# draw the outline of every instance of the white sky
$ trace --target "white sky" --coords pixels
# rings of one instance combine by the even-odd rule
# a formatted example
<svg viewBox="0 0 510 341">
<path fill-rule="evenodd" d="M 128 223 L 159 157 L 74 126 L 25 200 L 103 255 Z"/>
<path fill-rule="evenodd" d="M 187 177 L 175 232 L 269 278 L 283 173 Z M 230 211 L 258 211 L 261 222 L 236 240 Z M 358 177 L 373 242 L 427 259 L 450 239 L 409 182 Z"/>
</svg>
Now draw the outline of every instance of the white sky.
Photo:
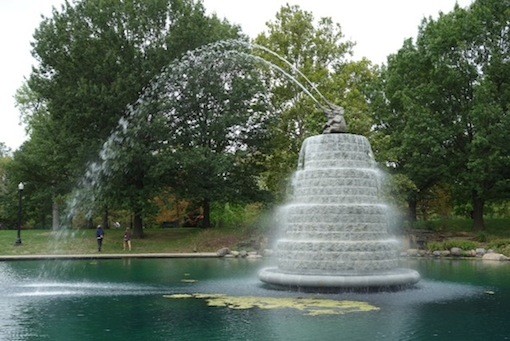
<svg viewBox="0 0 510 341">
<path fill-rule="evenodd" d="M 406 38 L 415 37 L 419 25 L 424 17 L 437 17 L 438 13 L 451 11 L 457 2 L 462 8 L 470 5 L 474 0 L 282 0 L 203 0 L 205 6 L 208 11 L 241 26 L 244 32 L 253 37 L 265 30 L 265 22 L 274 21 L 277 12 L 285 4 L 299 5 L 302 9 L 313 13 L 316 19 L 327 16 L 340 24 L 346 38 L 356 43 L 354 50 L 356 59 L 366 57 L 378 64 L 384 63 L 388 55 L 397 52 Z M 41 14 L 50 16 L 52 6 L 60 7 L 62 0 L 0 0 L 0 41 L 3 49 L 0 55 L 0 140 L 13 150 L 17 149 L 26 138 L 24 129 L 19 122 L 19 113 L 14 104 L 14 94 L 29 74 L 34 61 L 30 53 L 30 44 L 34 32 L 41 20 Z"/>
</svg>

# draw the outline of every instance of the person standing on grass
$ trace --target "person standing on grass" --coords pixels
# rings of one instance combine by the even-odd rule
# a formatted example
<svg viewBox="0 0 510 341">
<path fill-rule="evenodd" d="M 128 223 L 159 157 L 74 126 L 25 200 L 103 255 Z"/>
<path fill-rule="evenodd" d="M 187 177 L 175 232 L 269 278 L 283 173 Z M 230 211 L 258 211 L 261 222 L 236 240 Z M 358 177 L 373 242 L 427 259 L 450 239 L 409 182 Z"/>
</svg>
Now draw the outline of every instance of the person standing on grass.
<svg viewBox="0 0 510 341">
<path fill-rule="evenodd" d="M 128 248 L 128 250 L 131 251 L 131 233 L 129 228 L 126 228 L 124 235 L 124 248 L 123 248 L 125 251 L 127 246 Z"/>
<path fill-rule="evenodd" d="M 96 232 L 96 236 L 98 247 L 98 252 L 101 252 L 102 248 L 102 245 L 104 237 L 104 231 L 101 226 L 102 225 L 98 225 L 97 228 Z"/>
</svg>

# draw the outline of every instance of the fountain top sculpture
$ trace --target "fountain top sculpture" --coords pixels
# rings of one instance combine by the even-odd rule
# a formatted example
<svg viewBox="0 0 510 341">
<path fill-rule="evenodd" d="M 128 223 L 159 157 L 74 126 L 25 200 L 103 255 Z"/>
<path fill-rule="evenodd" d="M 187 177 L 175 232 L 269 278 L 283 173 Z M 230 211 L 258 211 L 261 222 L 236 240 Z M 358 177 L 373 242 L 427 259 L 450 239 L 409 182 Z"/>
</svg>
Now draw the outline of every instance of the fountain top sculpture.
<svg viewBox="0 0 510 341">
<path fill-rule="evenodd" d="M 344 107 L 333 105 L 335 104 L 328 103 L 328 107 L 323 108 L 324 111 L 328 120 L 324 126 L 323 130 L 323 134 L 342 133 L 346 133 L 348 130 L 346 122 L 344 116 Z"/>
</svg>

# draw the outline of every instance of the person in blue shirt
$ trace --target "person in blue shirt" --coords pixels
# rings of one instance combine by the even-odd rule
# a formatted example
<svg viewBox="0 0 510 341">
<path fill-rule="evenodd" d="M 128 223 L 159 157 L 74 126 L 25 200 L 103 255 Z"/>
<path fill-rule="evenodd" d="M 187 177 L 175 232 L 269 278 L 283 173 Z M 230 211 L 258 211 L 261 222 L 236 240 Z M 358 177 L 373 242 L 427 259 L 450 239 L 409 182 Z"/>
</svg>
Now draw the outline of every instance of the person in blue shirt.
<svg viewBox="0 0 510 341">
<path fill-rule="evenodd" d="M 98 225 L 97 228 L 96 232 L 96 236 L 98 247 L 98 252 L 101 252 L 102 248 L 102 246 L 104 235 L 104 231 L 101 226 L 102 225 Z"/>
</svg>

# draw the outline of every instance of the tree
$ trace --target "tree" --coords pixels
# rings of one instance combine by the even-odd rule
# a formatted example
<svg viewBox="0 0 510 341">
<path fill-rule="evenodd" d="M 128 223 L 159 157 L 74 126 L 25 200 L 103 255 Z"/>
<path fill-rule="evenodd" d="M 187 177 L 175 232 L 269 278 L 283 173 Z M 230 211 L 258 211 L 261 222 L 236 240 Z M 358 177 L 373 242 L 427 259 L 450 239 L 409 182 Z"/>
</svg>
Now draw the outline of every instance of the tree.
<svg viewBox="0 0 510 341">
<path fill-rule="evenodd" d="M 32 215 L 39 226 L 45 227 L 47 218 L 50 211 L 52 216 L 52 228 L 56 231 L 60 226 L 60 210 L 63 200 L 63 193 L 67 193 L 70 189 L 70 184 L 68 180 L 72 174 L 72 170 L 65 157 L 66 153 L 60 153 L 62 146 L 61 140 L 63 132 L 50 117 L 44 100 L 25 83 L 16 91 L 16 105 L 21 114 L 21 118 L 27 128 L 27 133 L 31 136 L 30 140 L 26 141 L 15 154 L 11 169 L 27 186 L 27 193 L 32 190 L 27 204 L 31 206 L 31 210 L 27 216 Z"/>
<path fill-rule="evenodd" d="M 139 194 L 145 189 L 150 193 L 162 192 L 169 187 L 181 198 L 199 202 L 203 209 L 203 227 L 210 227 L 210 208 L 212 202 L 227 202 L 232 199 L 237 202 L 259 200 L 264 194 L 257 184 L 261 164 L 258 159 L 268 138 L 267 129 L 271 116 L 267 108 L 266 89 L 254 59 L 247 58 L 245 53 L 237 51 L 223 51 L 221 44 L 210 46 L 191 52 L 182 59 L 171 64 L 149 87 L 131 111 L 128 121 L 118 131 L 118 136 L 112 140 L 103 164 L 103 182 L 110 188 L 114 186 L 129 189 Z M 140 195 L 137 200 L 141 210 L 144 195 Z M 119 180 L 129 185 L 118 185 Z M 142 183 L 134 179 L 144 179 Z"/>
<path fill-rule="evenodd" d="M 207 17 L 201 3 L 190 0 L 172 0 L 150 1 L 137 0 L 121 1 L 83 0 L 64 3 L 60 11 L 54 9 L 50 18 L 44 18 L 34 35 L 33 54 L 38 62 L 27 84 L 44 102 L 48 111 L 48 125 L 58 128 L 58 140 L 46 152 L 56 152 L 64 162 L 54 165 L 71 170 L 63 180 L 70 186 L 75 184 L 84 173 L 87 165 L 98 157 L 99 150 L 126 111 L 127 105 L 136 101 L 144 88 L 170 61 L 182 55 L 188 50 L 210 42 L 239 36 L 239 28 L 221 21 L 216 17 Z M 143 235 L 140 213 L 137 209 L 134 236 Z M 59 192 L 63 196 L 69 192 Z M 108 201 L 104 197 L 103 204 Z"/>
<path fill-rule="evenodd" d="M 473 54 L 466 56 L 470 65 L 478 72 L 474 83 L 473 104 L 466 120 L 467 126 L 473 128 L 472 134 L 468 127 L 468 136 L 462 139 L 470 153 L 462 156 L 461 163 L 466 171 L 459 177 L 459 185 L 470 190 L 473 209 L 473 217 L 475 229 L 484 229 L 483 217 L 485 202 L 490 201 L 508 200 L 510 193 L 510 157 L 510 147 L 506 138 L 507 133 L 510 128 L 510 63 L 508 59 L 508 54 L 510 50 L 510 24 L 508 20 L 510 13 L 510 1 L 478 0 L 471 6 L 468 20 L 474 32 L 474 39 L 465 39 L 462 43 L 466 45 L 466 40 L 472 45 L 466 51 Z"/>
<path fill-rule="evenodd" d="M 451 13 L 443 14 L 436 20 L 430 18 L 422 22 L 415 45 L 409 40 L 396 56 L 390 57 L 386 74 L 386 93 L 390 109 L 383 112 L 380 127 L 390 131 L 395 154 L 400 160 L 394 163 L 422 190 L 442 181 L 453 183 L 457 200 L 470 200 L 473 208 L 472 214 L 475 229 L 484 229 L 483 210 L 485 202 L 508 196 L 508 171 L 510 146 L 503 141 L 510 126 L 509 111 L 509 76 L 510 65 L 506 58 L 510 44 L 508 35 L 509 25 L 507 20 L 510 9 L 510 1 L 479 0 L 474 2 L 468 9 L 461 9 L 457 5 Z"/>
<path fill-rule="evenodd" d="M 382 77 L 384 97 L 375 102 L 375 120 L 377 124 L 377 132 L 386 135 L 385 146 L 380 149 L 379 155 L 387 164 L 391 173 L 400 175 L 398 183 L 402 183 L 409 209 L 409 217 L 412 222 L 416 220 L 418 203 L 434 185 L 444 180 L 447 170 L 447 161 L 445 149 L 442 144 L 445 139 L 444 131 L 441 125 L 441 115 L 430 106 L 437 102 L 435 98 L 438 94 L 427 84 L 422 84 L 423 80 L 428 78 L 430 66 L 425 59 L 425 55 L 415 47 L 411 40 L 407 40 L 397 54 L 388 58 L 388 67 L 383 69 Z"/>
<path fill-rule="evenodd" d="M 73 171 L 65 159 L 65 154 L 58 152 L 61 134 L 60 130 L 48 121 L 48 116 L 39 116 L 36 122 L 32 122 L 33 131 L 29 140 L 25 142 L 14 154 L 13 162 L 11 163 L 10 172 L 18 179 L 26 184 L 25 193 L 31 193 L 26 204 L 30 209 L 26 214 L 27 218 L 33 217 L 36 224 L 42 227 L 48 226 L 47 217 L 52 216 L 52 228 L 57 230 L 60 226 L 60 209 L 63 199 L 62 194 L 70 191 L 71 187 L 68 179 Z"/>
<path fill-rule="evenodd" d="M 273 80 L 270 84 L 273 100 L 279 119 L 277 124 L 273 129 L 273 151 L 266 161 L 270 169 L 265 173 L 264 180 L 266 186 L 281 197 L 282 183 L 295 168 L 297 157 L 302 143 L 305 138 L 321 132 L 326 119 L 322 106 L 327 105 L 329 101 L 346 107 L 346 118 L 351 127 L 351 132 L 368 133 L 370 126 L 369 109 L 364 87 L 369 80 L 376 76 L 376 71 L 367 60 L 351 61 L 347 59 L 351 53 L 353 43 L 344 39 L 340 25 L 335 23 L 329 18 L 322 18 L 315 22 L 313 15 L 295 6 L 285 5 L 276 15 L 276 19 L 267 24 L 267 33 L 262 33 L 255 39 L 255 43 L 269 50 L 261 49 L 257 52 L 262 58 L 284 70 L 286 76 L 273 68 L 271 75 Z M 295 83 L 300 83 L 306 90 Z"/>
<path fill-rule="evenodd" d="M 9 223 L 9 201 L 10 203 L 9 192 L 10 194 L 9 188 L 8 173 L 7 173 L 9 165 L 12 160 L 11 152 L 9 148 L 2 142 L 0 142 L 0 228 L 3 228 L 4 225 Z"/>
</svg>

